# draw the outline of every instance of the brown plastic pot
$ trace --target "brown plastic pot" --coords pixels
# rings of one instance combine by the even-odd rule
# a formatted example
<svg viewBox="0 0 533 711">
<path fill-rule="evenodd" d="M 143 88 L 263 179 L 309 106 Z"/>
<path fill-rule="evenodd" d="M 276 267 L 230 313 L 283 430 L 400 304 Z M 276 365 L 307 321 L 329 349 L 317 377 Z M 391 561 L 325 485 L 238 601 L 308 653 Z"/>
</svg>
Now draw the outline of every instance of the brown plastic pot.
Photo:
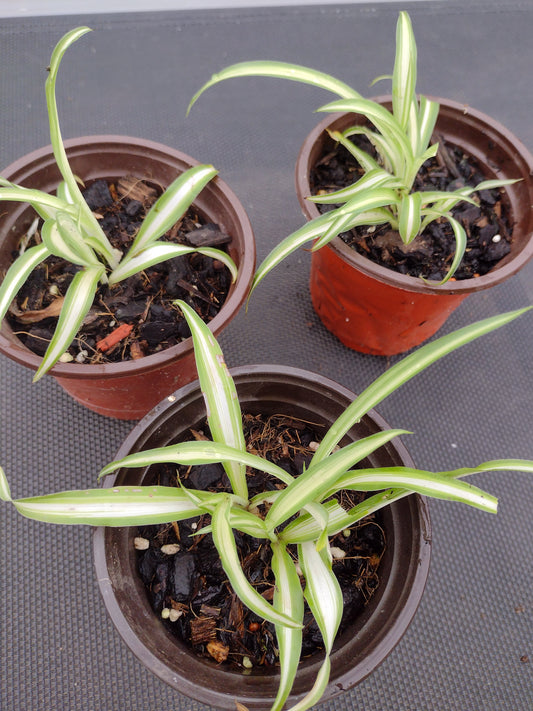
<svg viewBox="0 0 533 711">
<path fill-rule="evenodd" d="M 347 346 L 358 351 L 379 355 L 390 355 L 403 352 L 421 343 L 435 333 L 468 294 L 495 286 L 515 274 L 533 255 L 533 157 L 521 142 L 503 126 L 480 112 L 453 101 L 437 99 L 441 106 L 435 133 L 461 148 L 476 159 L 488 178 L 517 178 L 521 181 L 504 188 L 513 226 L 511 252 L 488 273 L 480 277 L 438 285 L 430 285 L 418 278 L 401 274 L 370 261 L 349 247 L 338 237 L 312 255 L 310 289 L 313 306 L 325 326 Z M 307 137 L 300 151 L 296 167 L 296 186 L 301 207 L 307 219 L 312 219 L 320 214 L 317 207 L 305 199 L 311 194 L 309 175 L 317 160 L 331 150 L 333 143 L 325 129 L 341 131 L 365 120 L 358 114 L 335 114 L 324 119 Z M 376 101 L 391 109 L 390 97 L 376 97 Z"/>
<path fill-rule="evenodd" d="M 175 346 L 137 360 L 95 365 L 72 363 L 58 363 L 49 372 L 71 396 L 86 407 L 100 414 L 120 419 L 139 419 L 167 395 L 197 377 L 191 337 Z M 156 142 L 121 136 L 90 136 L 65 141 L 67 154 L 74 173 L 86 183 L 98 179 L 115 179 L 128 174 L 148 179 L 157 186 L 166 187 L 177 175 L 199 162 L 182 153 Z M 238 278 L 231 288 L 224 306 L 209 325 L 214 334 L 219 333 L 237 313 L 247 295 L 255 267 L 255 241 L 248 217 L 232 190 L 217 176 L 205 188 L 194 202 L 201 215 L 211 222 L 217 223 L 233 238 L 227 248 L 239 270 Z M 61 179 L 49 145 L 28 155 L 9 166 L 1 175 L 14 183 L 53 193 Z M 35 217 L 34 211 L 27 204 L 3 202 L 0 213 L 0 274 L 12 262 L 12 251 Z M 5 318 L 0 333 L 0 351 L 17 362 L 36 371 L 42 359 L 22 345 Z"/>
<path fill-rule="evenodd" d="M 110 616 L 127 646 L 151 672 L 180 692 L 217 709 L 235 709 L 235 699 L 254 711 L 270 709 L 278 684 L 278 675 L 272 670 L 243 675 L 197 657 L 170 633 L 151 609 L 144 585 L 137 573 L 134 546 L 135 528 L 97 528 L 94 535 L 94 558 L 98 583 Z M 379 665 L 402 637 L 417 609 L 428 574 L 431 544 L 431 531 L 425 499 L 412 495 L 382 510 L 387 546 L 379 571 L 380 585 L 361 615 L 336 641 L 332 655 L 332 675 L 322 700 L 328 700 L 359 683 Z M 356 396 L 352 392 L 321 376 L 293 368 L 266 365 L 232 369 L 243 411 L 253 414 L 285 414 L 328 426 Z M 205 419 L 205 405 L 197 383 L 191 383 L 160 404 L 135 427 L 118 452 L 117 458 L 138 451 L 173 443 Z M 402 442 L 395 440 L 373 454 L 365 464 L 369 466 L 412 466 L 412 461 Z M 293 704 L 311 687 L 321 663 L 320 657 L 302 661 L 290 700 Z M 347 434 L 346 443 L 389 427 L 373 410 Z M 106 487 L 139 485 L 146 479 L 147 469 L 123 470 L 103 482 Z"/>
</svg>

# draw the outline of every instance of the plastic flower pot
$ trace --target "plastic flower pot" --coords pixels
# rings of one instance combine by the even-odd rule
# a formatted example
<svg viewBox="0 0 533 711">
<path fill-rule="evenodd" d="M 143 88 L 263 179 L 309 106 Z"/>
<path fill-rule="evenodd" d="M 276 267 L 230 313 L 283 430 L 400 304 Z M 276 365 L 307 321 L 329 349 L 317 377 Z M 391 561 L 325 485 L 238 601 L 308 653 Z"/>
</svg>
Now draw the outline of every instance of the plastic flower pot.
<svg viewBox="0 0 533 711">
<path fill-rule="evenodd" d="M 254 711 L 267 710 L 275 697 L 278 681 L 276 670 L 255 670 L 248 676 L 196 656 L 167 629 L 150 606 L 144 585 L 137 572 L 134 542 L 136 528 L 96 528 L 94 535 L 94 556 L 97 580 L 107 609 L 118 631 L 130 649 L 151 672 L 181 693 L 218 709 L 235 709 L 235 699 Z M 431 531 L 425 499 L 413 495 L 383 509 L 382 525 L 386 536 L 386 550 L 378 571 L 380 583 L 361 614 L 347 630 L 337 638 L 332 656 L 332 675 L 322 700 L 328 700 L 359 683 L 379 665 L 399 641 L 414 615 L 422 595 L 428 573 L 431 547 Z M 355 397 L 350 391 L 316 374 L 283 366 L 248 366 L 232 370 L 243 412 L 266 415 L 284 414 L 328 426 Z M 117 453 L 118 458 L 137 451 L 167 445 L 181 438 L 190 438 L 189 427 L 198 428 L 205 418 L 205 404 L 197 383 L 191 383 L 161 403 L 136 426 Z M 395 440 L 371 456 L 368 466 L 411 466 L 412 461 L 401 441 Z M 311 687 L 321 663 L 321 656 L 302 661 L 289 702 L 293 704 Z M 348 433 L 345 443 L 379 431 L 389 426 L 373 411 Z M 147 469 L 123 469 L 104 480 L 104 486 L 137 485 L 147 481 Z"/>
<path fill-rule="evenodd" d="M 429 284 L 418 278 L 401 274 L 370 261 L 349 247 L 338 237 L 312 255 L 310 286 L 313 307 L 325 326 L 346 345 L 354 350 L 377 355 L 391 355 L 403 352 L 425 341 L 439 329 L 450 315 L 469 294 L 496 286 L 519 271 L 533 255 L 533 157 L 521 142 L 503 126 L 480 112 L 458 103 L 437 98 L 441 106 L 435 133 L 461 148 L 476 159 L 487 178 L 519 178 L 520 182 L 504 188 L 507 204 L 511 212 L 512 240 L 510 253 L 485 275 L 461 281 L 451 281 L 441 285 Z M 311 193 L 309 174 L 317 160 L 332 148 L 333 142 L 326 132 L 326 128 L 341 131 L 364 120 L 361 116 L 350 114 L 335 114 L 327 117 L 307 137 L 300 151 L 296 167 L 296 186 L 301 207 L 308 220 L 320 215 L 316 205 L 305 200 Z M 376 101 L 390 108 L 390 97 L 376 97 Z"/>
<path fill-rule="evenodd" d="M 86 407 L 101 414 L 120 419 L 139 419 L 168 394 L 197 377 L 191 338 L 172 347 L 136 360 L 102 364 L 57 363 L 50 372 L 65 391 Z M 154 184 L 166 187 L 176 176 L 198 162 L 183 153 L 158 143 L 124 136 L 89 136 L 65 141 L 66 151 L 74 173 L 86 183 L 99 179 L 115 179 L 128 174 L 150 179 Z M 233 238 L 227 249 L 240 271 L 222 308 L 209 325 L 215 334 L 219 333 L 237 313 L 246 297 L 255 267 L 255 243 L 251 225 L 242 206 L 230 188 L 217 176 L 202 192 L 194 203 L 201 215 L 209 222 L 218 223 L 223 230 Z M 61 179 L 49 145 L 20 159 L 1 172 L 3 177 L 23 186 L 54 192 Z M 11 262 L 13 251 L 35 217 L 33 209 L 23 203 L 2 203 L 0 218 L 0 271 L 6 270 Z M 4 318 L 0 334 L 0 352 L 17 362 L 36 371 L 42 359 L 24 346 Z"/>
</svg>

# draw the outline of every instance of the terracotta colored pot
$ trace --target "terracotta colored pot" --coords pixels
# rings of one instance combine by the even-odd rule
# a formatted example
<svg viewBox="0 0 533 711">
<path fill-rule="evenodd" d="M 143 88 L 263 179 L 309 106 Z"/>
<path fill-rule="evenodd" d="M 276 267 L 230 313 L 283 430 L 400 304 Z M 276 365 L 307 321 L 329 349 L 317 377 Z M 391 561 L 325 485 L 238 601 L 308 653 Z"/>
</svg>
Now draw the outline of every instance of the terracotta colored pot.
<svg viewBox="0 0 533 711">
<path fill-rule="evenodd" d="M 166 629 L 150 606 L 144 585 L 137 573 L 134 546 L 135 528 L 97 528 L 94 535 L 94 554 L 97 579 L 108 611 L 119 632 L 130 649 L 146 667 L 161 679 L 182 693 L 217 709 L 235 709 L 235 698 L 253 711 L 268 709 L 275 697 L 279 677 L 274 670 L 256 671 L 248 677 L 197 657 Z M 336 641 L 332 657 L 332 676 L 323 700 L 328 700 L 358 683 L 380 664 L 401 638 L 414 615 L 422 595 L 429 569 L 431 534 L 426 501 L 413 495 L 383 509 L 383 525 L 386 535 L 387 547 L 379 569 L 380 584 L 361 615 Z M 287 414 L 315 423 L 329 425 L 355 397 L 350 391 L 314 373 L 280 366 L 248 366 L 232 370 L 243 411 L 253 414 Z M 135 427 L 117 454 L 118 458 L 132 452 L 165 445 L 175 441 L 191 427 L 197 427 L 205 418 L 205 405 L 197 383 L 191 383 L 160 404 Z M 412 466 L 412 461 L 402 443 L 396 440 L 369 457 L 368 466 Z M 311 687 L 321 662 L 319 657 L 302 661 L 290 700 L 293 704 Z M 377 413 L 371 412 L 347 434 L 346 443 L 389 427 Z M 147 474 L 145 469 L 119 470 L 115 476 L 104 481 L 104 486 L 139 485 Z"/>
<path fill-rule="evenodd" d="M 310 287 L 313 306 L 325 326 L 346 345 L 358 351 L 380 355 L 390 355 L 403 352 L 419 344 L 434 334 L 468 294 L 497 285 L 517 272 L 533 255 L 533 157 L 519 140 L 501 125 L 482 113 L 452 101 L 436 99 L 441 105 L 435 133 L 461 148 L 476 159 L 488 177 L 501 179 L 518 178 L 522 181 L 504 188 L 511 212 L 513 229 L 511 251 L 492 271 L 480 277 L 433 286 L 417 278 L 401 274 L 372 262 L 350 248 L 338 237 L 312 255 Z M 301 207 L 308 220 L 320 215 L 317 207 L 305 199 L 311 193 L 309 174 L 317 160 L 331 149 L 333 142 L 326 132 L 326 128 L 340 131 L 365 120 L 361 116 L 352 114 L 337 114 L 326 117 L 309 135 L 301 148 L 296 167 L 296 186 Z M 377 97 L 376 101 L 390 108 L 390 97 Z"/>
<path fill-rule="evenodd" d="M 50 371 L 59 384 L 76 400 L 94 412 L 120 419 L 139 419 L 167 395 L 197 377 L 191 338 L 177 345 L 138 360 L 96 365 L 58 362 Z M 91 136 L 65 141 L 67 154 L 74 173 L 86 182 L 102 178 L 115 179 L 127 174 L 150 179 L 153 183 L 166 187 L 176 176 L 198 162 L 182 153 L 158 143 L 123 136 Z M 221 331 L 237 313 L 247 295 L 255 266 L 255 243 L 251 225 L 243 208 L 231 189 L 216 176 L 193 203 L 207 221 L 217 223 L 232 237 L 228 252 L 239 268 L 239 275 L 218 315 L 209 324 L 215 334 Z M 49 146 L 28 155 L 9 166 L 1 175 L 15 183 L 52 193 L 61 179 Z M 2 203 L 0 218 L 0 273 L 9 266 L 15 246 L 36 215 L 31 208 L 20 203 Z M 0 351 L 17 362 L 36 370 L 42 359 L 22 345 L 4 318 L 0 334 Z"/>
</svg>

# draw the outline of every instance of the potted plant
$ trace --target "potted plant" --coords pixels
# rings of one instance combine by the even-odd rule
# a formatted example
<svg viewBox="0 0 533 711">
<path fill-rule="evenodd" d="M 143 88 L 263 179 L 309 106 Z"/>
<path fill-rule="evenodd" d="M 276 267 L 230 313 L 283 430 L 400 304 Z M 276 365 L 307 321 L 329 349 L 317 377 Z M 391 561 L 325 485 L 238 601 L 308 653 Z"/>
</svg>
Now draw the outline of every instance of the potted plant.
<svg viewBox="0 0 533 711">
<path fill-rule="evenodd" d="M 371 409 L 391 392 L 444 355 L 519 316 L 528 308 L 484 320 L 428 344 L 390 368 L 353 401 L 350 393 L 312 375 L 271 368 L 266 381 L 262 367 L 237 371 L 234 383 L 213 334 L 188 305 L 180 303 L 193 335 L 200 387 L 189 385 L 160 405 L 133 431 L 115 461 L 103 468 L 100 477 L 119 471 L 103 488 L 12 500 L 5 475 L 0 468 L 0 496 L 29 518 L 57 523 L 104 525 L 118 528 L 98 530 L 94 539 L 97 574 L 107 607 L 128 644 L 150 669 L 185 693 L 220 708 L 233 708 L 237 696 L 239 709 L 308 709 L 324 696 L 331 697 L 363 678 L 391 649 L 415 612 L 427 573 L 430 537 L 425 507 L 413 493 L 458 501 L 495 513 L 497 499 L 462 481 L 465 476 L 482 471 L 515 470 L 533 472 L 533 461 L 495 460 L 470 468 L 434 473 L 415 469 L 401 445 L 392 443 L 405 430 L 391 430 Z M 262 644 L 275 633 L 279 667 L 275 674 L 252 672 L 244 654 L 240 656 L 241 672 L 216 670 L 216 662 L 195 660 L 150 608 L 135 568 L 134 549 L 155 545 L 126 526 L 166 525 L 177 537 L 161 554 L 168 556 L 189 555 L 198 540 L 212 539 L 222 572 L 223 593 L 241 612 L 239 620 L 265 635 Z M 389 551 L 380 570 L 381 583 L 367 610 L 336 639 L 343 612 L 343 593 L 333 561 L 343 557 L 334 541 L 339 534 L 348 541 L 355 524 L 382 510 Z M 299 474 L 293 476 L 275 452 L 256 454 L 257 439 L 246 443 L 239 397 L 252 416 L 275 413 L 327 426 Z M 302 628 L 310 613 L 323 640 L 323 653 L 299 665 L 304 636 Z M 228 485 L 222 485 L 219 473 L 209 486 L 194 487 L 188 478 L 193 466 L 221 464 Z M 268 590 L 262 590 L 249 556 L 241 559 L 239 552 L 244 541 L 253 541 L 257 554 L 272 577 Z M 183 602 L 171 600 L 159 612 L 171 625 L 191 611 Z M 149 467 L 171 463 L 173 483 L 154 480 Z M 157 580 L 154 591 L 167 602 L 172 593 L 156 564 Z M 253 493 L 254 481 L 262 471 L 268 484 Z M 212 656 L 221 661 L 223 642 L 207 637 L 218 648 Z M 369 491 L 371 495 L 354 502 L 344 495 Z M 209 616 L 203 606 L 191 614 L 193 618 Z M 187 535 L 179 527 L 194 518 Z M 193 441 L 184 441 L 189 427 L 194 435 Z M 211 439 L 197 429 L 208 426 Z M 176 582 L 183 586 L 183 571 Z"/>
<path fill-rule="evenodd" d="M 0 222 L 0 269 L 6 272 L 0 287 L 0 350 L 14 360 L 36 370 L 35 381 L 49 371 L 74 398 L 96 412 L 123 419 L 139 419 L 167 394 L 196 378 L 192 341 L 176 322 L 180 314 L 170 306 L 161 316 L 161 330 L 171 332 L 173 338 L 153 346 L 150 337 L 143 337 L 152 313 L 161 314 L 160 289 L 167 288 L 164 276 L 174 268 L 183 295 L 188 290 L 190 304 L 206 302 L 205 311 L 216 334 L 236 315 L 246 296 L 255 266 L 255 246 L 250 223 L 239 201 L 210 165 L 202 165 L 180 152 L 153 142 L 118 136 L 98 136 L 62 141 L 58 120 L 55 87 L 60 62 L 67 48 L 90 29 L 81 26 L 64 35 L 53 51 L 45 88 L 52 146 L 37 151 L 9 166 L 0 180 L 0 200 L 3 206 Z M 112 214 L 104 219 L 112 226 L 132 214 L 132 223 L 115 229 L 113 245 L 81 191 L 80 180 L 89 186 L 101 180 L 111 184 L 111 192 L 121 185 L 136 198 L 123 201 L 126 210 L 119 214 L 116 200 L 109 209 Z M 28 286 L 38 270 L 58 273 L 59 286 L 54 281 L 44 292 L 44 306 L 24 308 L 12 300 Z M 22 343 L 18 329 L 30 319 L 42 323 L 58 320 L 44 354 L 35 353 Z M 180 282 L 180 271 L 193 254 L 198 262 L 198 276 L 209 262 L 226 293 L 211 296 L 209 280 L 203 293 L 184 271 Z M 106 312 L 89 347 L 79 329 L 100 312 Z M 153 289 L 137 294 L 138 284 L 154 281 Z M 109 339 L 118 343 L 114 359 L 109 358 Z M 227 251 L 211 246 L 219 240 L 227 244 Z M 42 220 L 35 232 L 35 212 Z M 167 304 L 176 298 L 176 291 L 166 297 Z M 75 362 L 81 354 L 85 363 Z M 159 272 L 164 263 L 168 272 Z M 124 305 L 136 306 L 128 312 Z"/>
<path fill-rule="evenodd" d="M 313 239 L 310 287 L 313 305 L 321 320 L 345 345 L 360 351 L 386 356 L 405 351 L 431 336 L 469 293 L 494 286 L 518 271 L 532 256 L 533 157 L 515 136 L 488 116 L 455 102 L 416 95 L 416 45 L 408 13 L 400 12 L 396 35 L 396 55 L 392 79 L 392 96 L 368 100 L 340 80 L 316 70 L 280 62 L 246 62 L 233 65 L 214 75 L 193 97 L 190 107 L 205 89 L 225 79 L 242 76 L 273 76 L 311 84 L 335 93 L 341 98 L 317 110 L 335 113 L 315 128 L 302 145 L 296 168 L 296 183 L 300 203 L 309 223 L 282 241 L 266 258 L 256 274 L 253 287 L 288 254 Z M 331 159 L 332 169 L 322 186 L 316 178 Z M 331 174 L 341 172 L 338 189 L 332 183 Z M 326 212 L 320 215 L 318 202 Z"/>
</svg>

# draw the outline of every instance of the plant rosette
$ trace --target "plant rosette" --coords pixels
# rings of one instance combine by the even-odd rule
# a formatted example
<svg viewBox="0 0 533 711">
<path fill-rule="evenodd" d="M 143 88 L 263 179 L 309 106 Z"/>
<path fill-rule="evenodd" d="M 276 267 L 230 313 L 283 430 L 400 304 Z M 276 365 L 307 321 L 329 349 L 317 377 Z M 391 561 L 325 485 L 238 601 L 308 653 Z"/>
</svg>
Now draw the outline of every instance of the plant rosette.
<svg viewBox="0 0 533 711">
<path fill-rule="evenodd" d="M 276 667 L 257 667 L 250 671 L 216 663 L 197 654 L 173 634 L 151 607 L 144 582 L 140 578 L 134 543 L 136 528 L 98 528 L 94 534 L 94 556 L 97 580 L 109 615 L 128 647 L 151 672 L 182 693 L 217 709 L 235 709 L 235 699 L 252 711 L 269 710 L 276 695 L 280 677 Z M 429 568 L 431 541 L 431 530 L 427 506 L 423 498 L 415 496 L 406 498 L 383 510 L 381 525 L 385 532 L 386 549 L 378 569 L 379 585 L 362 612 L 336 640 L 331 657 L 331 678 L 322 700 L 330 699 L 357 684 L 377 667 L 400 640 L 414 615 L 423 592 Z M 353 393 L 326 378 L 294 368 L 256 365 L 231 369 L 243 412 L 266 416 L 280 414 L 318 424 L 317 431 L 327 428 L 354 398 Z M 135 427 L 117 453 L 117 460 L 139 451 L 165 446 L 190 437 L 190 431 L 204 428 L 205 408 L 203 396 L 197 383 L 191 383 L 160 404 Z M 288 703 L 291 707 L 311 689 L 323 660 L 319 652 L 301 662 Z M 369 466 L 412 466 L 412 461 L 401 441 L 395 440 L 369 457 Z M 148 467 L 121 470 L 104 480 L 105 488 L 134 487 L 149 482 Z M 348 432 L 346 441 L 353 441 L 389 428 L 377 412 L 371 412 Z"/>
<path fill-rule="evenodd" d="M 311 293 L 313 305 L 324 324 L 350 348 L 383 356 L 404 352 L 431 336 L 468 293 L 492 286 L 518 271 L 533 256 L 533 179 L 533 157 L 510 132 L 481 113 L 453 102 L 439 101 L 416 93 L 417 49 L 409 14 L 402 10 L 397 21 L 395 61 L 392 74 L 374 80 L 393 79 L 390 102 L 366 98 L 344 82 L 319 70 L 279 61 L 251 61 L 234 64 L 213 75 L 192 97 L 189 110 L 207 88 L 227 79 L 252 76 L 276 77 L 317 86 L 340 97 L 317 109 L 332 114 L 306 139 L 297 164 L 296 177 L 300 203 L 309 222 L 282 240 L 261 263 L 255 275 L 252 289 L 287 256 L 308 243 L 312 249 Z M 463 281 L 453 281 L 469 247 L 468 223 L 465 227 L 454 211 L 455 207 L 476 206 L 483 191 L 501 190 L 499 202 L 506 210 L 511 232 L 511 250 L 489 273 Z M 343 244 L 339 236 L 355 228 L 371 233 L 379 226 L 383 252 L 424 249 L 428 275 L 417 266 L 414 276 L 403 275 L 371 261 Z M 455 176 L 437 187 L 420 185 L 419 179 L 429 159 L 445 160 L 439 142 L 441 136 L 478 162 L 474 169 L 486 177 L 472 184 Z M 336 141 L 349 151 L 357 165 L 356 173 L 337 190 L 325 185 L 313 196 L 308 176 L 325 149 L 331 150 Z M 453 246 L 445 249 L 445 264 L 441 264 L 440 248 L 425 244 L 428 229 L 440 225 L 449 231 Z M 324 215 L 310 202 L 327 205 Z M 338 112 L 347 112 L 347 119 L 339 118 Z M 368 145 L 357 145 L 362 136 Z"/>
<path fill-rule="evenodd" d="M 168 394 L 197 377 L 192 340 L 188 338 L 178 344 L 135 360 L 94 364 L 71 362 L 57 362 L 49 371 L 61 387 L 82 405 L 100 414 L 119 419 L 140 419 Z M 175 149 L 152 141 L 122 136 L 91 136 L 65 140 L 65 150 L 73 171 L 87 185 L 99 179 L 114 181 L 128 175 L 149 179 L 150 184 L 164 187 L 189 168 L 199 165 L 198 161 Z M 251 224 L 243 207 L 229 186 L 217 176 L 208 183 L 194 201 L 194 207 L 206 223 L 213 223 L 232 238 L 226 249 L 238 268 L 237 278 L 230 287 L 226 300 L 209 325 L 215 334 L 223 330 L 238 312 L 248 292 L 255 268 L 255 242 Z M 9 166 L 1 175 L 11 182 L 53 194 L 61 178 L 51 147 L 47 146 L 29 154 Z M 30 206 L 19 202 L 3 202 L 0 217 L 0 271 L 6 271 L 12 262 L 12 256 L 35 218 L 35 212 Z M 33 370 L 38 370 L 43 359 L 23 345 L 5 318 L 0 333 L 0 351 L 11 359 Z"/>
<path fill-rule="evenodd" d="M 323 697 L 329 698 L 363 679 L 393 647 L 415 613 L 427 573 L 430 533 L 424 506 L 415 494 L 464 503 L 487 512 L 496 513 L 497 498 L 462 479 L 483 472 L 514 470 L 533 473 L 533 461 L 510 459 L 493 460 L 473 467 L 437 472 L 415 469 L 397 438 L 409 432 L 389 428 L 372 410 L 387 396 L 442 357 L 524 314 L 528 308 L 479 321 L 426 345 L 389 368 L 357 396 L 311 373 L 264 366 L 228 372 L 220 347 L 206 325 L 187 304 L 178 302 L 193 336 L 199 380 L 166 399 L 136 427 L 115 459 L 101 470 L 100 477 L 115 476 L 102 488 L 64 492 L 13 500 L 5 474 L 0 466 L 0 498 L 29 518 L 49 523 L 110 526 L 95 533 L 95 567 L 105 602 L 126 643 L 155 674 L 190 696 L 221 708 L 282 710 L 290 699 L 291 711 L 307 711 Z M 223 570 L 222 580 L 243 610 L 254 614 L 258 629 L 266 622 L 273 628 L 279 673 L 242 661 L 242 670 L 217 669 L 211 660 L 195 659 L 150 608 L 144 584 L 135 572 L 135 534 L 139 526 L 162 524 L 176 532 L 189 521 L 193 533 L 186 565 L 190 565 L 195 538 L 209 536 L 219 558 L 213 565 Z M 386 538 L 386 549 L 377 567 L 381 582 L 363 613 L 341 627 L 346 602 L 333 563 L 339 557 L 335 538 L 377 513 Z M 296 417 L 319 429 L 319 439 L 307 455 L 303 468 L 290 472 L 266 453 L 247 445 L 243 420 L 248 415 Z M 241 559 L 237 542 L 248 536 L 272 573 L 268 596 L 262 594 L 255 577 L 247 574 L 248 555 Z M 223 466 L 228 485 L 195 487 L 187 476 L 194 464 Z M 306 604 L 319 632 L 323 649 L 316 658 L 302 659 Z M 171 595 L 160 615 L 172 625 L 171 612 L 186 612 Z M 157 480 L 149 470 L 152 465 L 170 465 L 172 479 Z M 177 535 L 177 543 L 161 553 L 179 557 L 189 535 Z M 211 439 L 200 431 L 206 421 Z M 254 490 L 260 472 L 259 491 Z"/>
<path fill-rule="evenodd" d="M 325 326 L 347 346 L 358 351 L 378 355 L 391 355 L 404 352 L 428 339 L 443 325 L 449 316 L 468 295 L 500 284 L 518 272 L 533 257 L 533 180 L 533 157 L 517 137 L 489 116 L 454 101 L 437 98 L 440 108 L 434 133 L 473 158 L 487 179 L 520 179 L 502 188 L 512 230 L 510 252 L 486 274 L 468 279 L 454 280 L 439 283 L 400 273 L 376 263 L 360 254 L 338 236 L 322 248 L 312 252 L 310 280 L 310 290 L 313 307 Z M 318 207 L 307 199 L 312 194 L 310 176 L 315 164 L 336 145 L 330 136 L 365 121 L 364 117 L 348 113 L 339 113 L 324 119 L 312 130 L 303 143 L 296 163 L 295 178 L 297 194 L 304 215 L 309 221 L 321 216 Z M 391 108 L 390 96 L 380 96 L 372 100 Z"/>
</svg>

